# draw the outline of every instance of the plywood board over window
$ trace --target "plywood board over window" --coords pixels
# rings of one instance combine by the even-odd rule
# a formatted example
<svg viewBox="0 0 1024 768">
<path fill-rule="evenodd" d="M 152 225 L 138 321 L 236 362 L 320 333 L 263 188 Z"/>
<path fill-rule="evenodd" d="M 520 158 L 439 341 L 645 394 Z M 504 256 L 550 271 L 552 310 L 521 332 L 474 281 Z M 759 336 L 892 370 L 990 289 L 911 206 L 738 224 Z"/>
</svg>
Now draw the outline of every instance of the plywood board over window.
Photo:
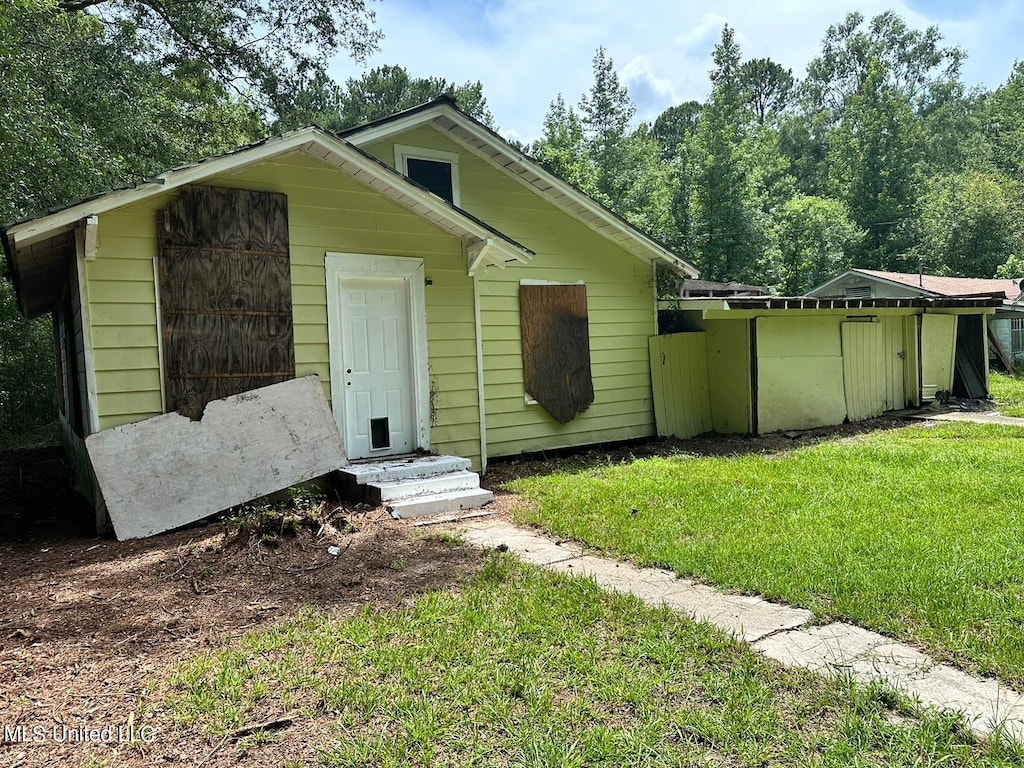
<svg viewBox="0 0 1024 768">
<path fill-rule="evenodd" d="M 588 409 L 595 399 L 591 370 L 586 285 L 525 285 L 520 286 L 520 309 L 524 382 L 525 390 L 560 423 L 566 424 Z"/>
<path fill-rule="evenodd" d="M 160 300 L 165 386 L 165 408 L 197 420 L 209 401 L 295 378 L 287 200 L 286 195 L 248 190 L 196 186 L 185 188 L 166 210 L 158 213 Z"/>
</svg>

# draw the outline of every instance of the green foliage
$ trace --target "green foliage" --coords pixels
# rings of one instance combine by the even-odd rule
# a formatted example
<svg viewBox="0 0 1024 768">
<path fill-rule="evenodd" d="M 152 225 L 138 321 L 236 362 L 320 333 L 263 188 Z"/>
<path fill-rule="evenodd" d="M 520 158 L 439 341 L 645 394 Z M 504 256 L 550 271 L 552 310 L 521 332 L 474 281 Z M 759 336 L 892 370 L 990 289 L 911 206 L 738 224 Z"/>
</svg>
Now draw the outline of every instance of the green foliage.
<svg viewBox="0 0 1024 768">
<path fill-rule="evenodd" d="M 744 92 L 740 77 L 740 51 L 731 28 L 726 25 L 713 55 L 715 67 L 711 72 L 712 94 L 701 115 L 693 139 L 694 177 L 691 200 L 693 223 L 694 255 L 705 279 L 758 283 L 758 262 L 765 245 L 764 234 L 745 149 L 751 146 L 748 142 L 750 113 L 744 107 Z"/>
<path fill-rule="evenodd" d="M 760 125 L 774 121 L 793 104 L 795 95 L 795 80 L 791 71 L 771 60 L 762 58 L 749 60 L 741 64 L 739 74 L 739 80 L 745 94 L 745 102 Z"/>
<path fill-rule="evenodd" d="M 170 71 L 182 66 L 195 68 L 201 76 L 233 90 L 263 112 L 280 114 L 287 109 L 292 94 L 325 73 L 329 60 L 344 50 L 360 61 L 376 50 L 381 33 L 373 28 L 374 15 L 363 0 L 205 0 L 196 3 L 172 0 L 49 0 L 48 4 L 78 18 L 88 11 L 115 26 L 131 30 L 137 42 L 132 59 Z"/>
<path fill-rule="evenodd" d="M 560 93 L 549 107 L 544 120 L 542 138 L 533 144 L 530 149 L 531 153 L 552 171 L 566 181 L 581 189 L 591 188 L 595 174 L 590 156 L 584 151 L 584 132 L 582 122 L 573 108 L 566 105 L 563 97 Z"/>
<path fill-rule="evenodd" d="M 831 131 L 829 150 L 829 188 L 833 196 L 845 201 L 850 209 L 852 218 L 867 234 L 855 258 L 856 266 L 905 272 L 916 267 L 910 254 L 914 241 L 912 232 L 918 197 L 922 154 L 921 129 L 907 100 L 887 84 L 887 69 L 879 60 L 869 64 L 868 72 L 860 90 L 850 96 L 837 126 Z"/>
<path fill-rule="evenodd" d="M 276 131 L 288 130 L 314 123 L 328 130 L 339 131 L 386 117 L 445 95 L 455 98 L 461 109 L 485 124 L 493 127 L 493 116 L 488 107 L 479 81 L 457 85 L 439 77 L 414 78 L 404 67 L 385 65 L 373 69 L 358 78 L 349 78 L 343 88 L 324 75 L 318 75 L 292 93 L 289 107 L 274 125 Z"/>
<path fill-rule="evenodd" d="M 954 276 L 973 277 L 994 277 L 998 269 L 1012 256 L 1022 254 L 1021 208 L 1010 195 L 1007 182 L 979 170 L 939 175 L 929 180 L 920 201 L 923 251 L 930 270 Z"/>
<path fill-rule="evenodd" d="M 852 266 L 853 253 L 865 235 L 851 219 L 848 207 L 840 200 L 796 194 L 777 208 L 772 223 L 772 239 L 775 252 L 772 262 L 778 271 L 768 279 L 782 295 L 792 296 L 800 295 Z"/>
<path fill-rule="evenodd" d="M 56 390 L 53 363 L 53 343 L 50 319 L 46 317 L 32 320 L 23 317 L 18 310 L 13 287 L 5 277 L 5 268 L 0 257 L 0 435 L 27 435 L 56 419 Z"/>
<path fill-rule="evenodd" d="M 875 78 L 872 89 L 883 88 L 896 92 L 910 101 L 916 100 L 937 83 L 956 79 L 965 54 L 961 49 L 941 46 L 942 36 L 937 27 L 931 26 L 922 31 L 910 29 L 904 20 L 892 11 L 886 11 L 865 24 L 865 17 L 857 12 L 849 13 L 843 22 L 829 27 L 823 40 L 821 54 L 810 62 L 803 86 L 805 96 L 814 108 L 826 109 L 836 120 L 847 106 L 850 98 L 865 91 L 869 78 Z"/>
<path fill-rule="evenodd" d="M 1015 65 L 1006 83 L 988 96 L 984 105 L 985 131 L 992 148 L 991 158 L 998 168 L 1020 182 L 1024 181 L 1024 61 L 1019 61 Z"/>
</svg>

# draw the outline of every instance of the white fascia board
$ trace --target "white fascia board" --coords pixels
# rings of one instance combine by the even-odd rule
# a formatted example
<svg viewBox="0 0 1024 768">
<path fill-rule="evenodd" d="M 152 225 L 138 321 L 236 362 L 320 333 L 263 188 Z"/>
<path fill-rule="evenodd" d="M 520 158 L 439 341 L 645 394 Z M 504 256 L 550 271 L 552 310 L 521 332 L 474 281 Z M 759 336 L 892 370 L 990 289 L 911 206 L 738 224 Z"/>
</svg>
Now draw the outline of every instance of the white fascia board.
<svg viewBox="0 0 1024 768">
<path fill-rule="evenodd" d="M 254 163 L 314 144 L 343 163 L 350 163 L 372 177 L 384 180 L 390 186 L 401 184 L 400 194 L 383 193 L 402 204 L 400 198 L 406 198 L 426 207 L 475 238 L 486 240 L 495 236 L 492 232 L 443 204 L 433 195 L 420 189 L 395 172 L 393 179 L 388 179 L 385 168 L 349 147 L 345 141 L 334 137 L 316 128 L 305 128 L 280 137 L 275 137 L 253 147 L 164 174 L 135 188 L 115 191 L 46 216 L 11 227 L 7 233 L 18 248 L 51 237 L 60 231 L 72 228 L 82 219 L 104 213 L 126 205 Z M 528 262 L 531 255 L 502 240 L 496 240 L 493 247 L 504 252 L 509 260 Z"/>
<path fill-rule="evenodd" d="M 81 219 L 107 212 L 123 206 L 155 196 L 163 192 L 205 179 L 297 148 L 324 135 L 316 128 L 305 128 L 283 136 L 271 138 L 258 145 L 177 170 L 170 171 L 130 189 L 117 190 L 51 214 L 15 225 L 8 229 L 8 234 L 19 247 L 43 240 L 72 227 Z"/>
<path fill-rule="evenodd" d="M 356 131 L 347 135 L 345 140 L 360 147 L 380 141 L 405 132 L 422 124 L 430 122 L 435 118 L 443 114 L 447 107 L 441 103 L 435 106 L 383 124 Z"/>
</svg>

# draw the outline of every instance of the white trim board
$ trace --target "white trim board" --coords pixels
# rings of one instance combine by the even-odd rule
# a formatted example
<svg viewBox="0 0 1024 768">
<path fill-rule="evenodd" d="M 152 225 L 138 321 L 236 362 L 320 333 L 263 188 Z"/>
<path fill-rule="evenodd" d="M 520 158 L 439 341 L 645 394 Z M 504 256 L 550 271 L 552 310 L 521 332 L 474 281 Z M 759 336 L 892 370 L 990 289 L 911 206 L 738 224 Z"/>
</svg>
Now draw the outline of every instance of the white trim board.
<svg viewBox="0 0 1024 768">
<path fill-rule="evenodd" d="M 461 208 L 461 194 L 459 176 L 459 153 L 395 143 L 394 147 L 395 163 L 394 168 L 409 178 L 408 164 L 407 160 L 414 159 L 448 163 L 451 169 L 451 181 L 452 185 L 453 205 Z"/>
</svg>

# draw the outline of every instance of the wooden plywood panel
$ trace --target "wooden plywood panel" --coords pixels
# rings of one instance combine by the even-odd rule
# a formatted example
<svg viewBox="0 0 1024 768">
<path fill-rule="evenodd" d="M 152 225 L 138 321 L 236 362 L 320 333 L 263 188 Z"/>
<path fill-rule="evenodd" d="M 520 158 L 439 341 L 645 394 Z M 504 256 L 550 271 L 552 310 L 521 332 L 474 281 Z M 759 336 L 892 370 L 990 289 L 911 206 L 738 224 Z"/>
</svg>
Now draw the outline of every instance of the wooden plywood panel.
<svg viewBox="0 0 1024 768">
<path fill-rule="evenodd" d="M 650 337 L 649 343 L 655 415 L 659 435 L 686 438 L 712 431 L 712 419 L 708 375 L 705 333 L 695 332 Z"/>
<path fill-rule="evenodd" d="M 761 318 L 756 319 L 758 433 L 817 427 L 843 423 L 847 413 L 843 373 L 843 363 L 838 319 L 830 317 L 794 318 Z"/>
<path fill-rule="evenodd" d="M 283 195 L 242 189 L 187 187 L 158 218 L 160 243 L 160 297 L 165 369 L 166 410 L 198 419 L 207 402 L 295 377 L 295 360 L 289 251 L 287 198 Z"/>
<path fill-rule="evenodd" d="M 865 322 L 844 322 L 841 326 L 843 361 L 843 371 L 847 416 L 850 421 L 857 421 L 881 415 L 885 409 L 888 386 L 885 354 L 886 346 L 883 326 L 879 323 Z"/>
<path fill-rule="evenodd" d="M 561 424 L 568 423 L 587 410 L 595 400 L 591 370 L 586 285 L 520 285 L 520 316 L 522 339 L 522 361 L 525 390 Z"/>
<path fill-rule="evenodd" d="M 194 522 L 217 512 L 336 470 L 346 463 L 343 444 L 318 378 L 307 377 L 209 402 L 201 421 L 192 421 L 174 412 L 89 435 L 85 444 L 118 539 L 145 537 Z"/>
<path fill-rule="evenodd" d="M 707 335 L 708 369 L 713 427 L 714 431 L 724 434 L 743 434 L 751 431 L 751 361 L 749 324 L 747 320 L 706 321 Z"/>
<path fill-rule="evenodd" d="M 924 314 L 921 319 L 921 369 L 922 399 L 927 400 L 933 399 L 937 391 L 951 391 L 953 383 L 954 364 L 957 317 L 952 315 Z"/>
</svg>

